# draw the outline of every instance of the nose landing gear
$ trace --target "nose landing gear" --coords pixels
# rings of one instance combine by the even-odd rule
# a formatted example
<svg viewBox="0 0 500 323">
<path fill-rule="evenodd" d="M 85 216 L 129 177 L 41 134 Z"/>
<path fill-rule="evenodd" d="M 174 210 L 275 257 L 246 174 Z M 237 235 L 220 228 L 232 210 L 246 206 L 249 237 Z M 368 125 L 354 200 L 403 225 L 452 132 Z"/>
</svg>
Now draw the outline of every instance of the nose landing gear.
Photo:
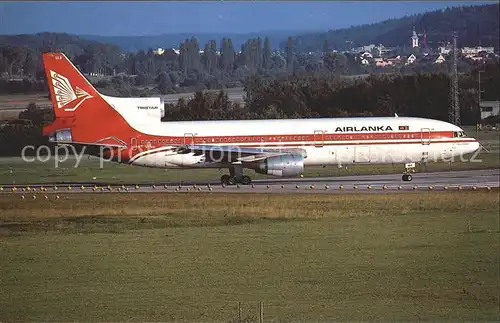
<svg viewBox="0 0 500 323">
<path fill-rule="evenodd" d="M 402 176 L 402 180 L 405 181 L 411 181 L 412 179 L 412 177 L 411 173 L 414 172 L 415 167 L 415 163 L 406 163 L 405 166 L 405 171 Z"/>
<path fill-rule="evenodd" d="M 403 174 L 402 176 L 402 180 L 405 181 L 411 181 L 412 179 L 412 175 L 410 174 Z"/>
</svg>

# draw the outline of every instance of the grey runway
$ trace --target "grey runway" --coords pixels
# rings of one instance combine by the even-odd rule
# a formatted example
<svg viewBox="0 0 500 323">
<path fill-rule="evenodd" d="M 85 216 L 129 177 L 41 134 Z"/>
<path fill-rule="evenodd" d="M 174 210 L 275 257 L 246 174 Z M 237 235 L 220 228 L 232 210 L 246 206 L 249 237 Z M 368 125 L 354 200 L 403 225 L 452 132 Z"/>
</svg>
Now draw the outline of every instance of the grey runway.
<svg viewBox="0 0 500 323">
<path fill-rule="evenodd" d="M 387 192 L 401 192 L 434 190 L 438 191 L 451 190 L 467 190 L 500 188 L 500 169 L 491 169 L 489 170 L 457 171 L 425 173 L 414 173 L 412 182 L 403 182 L 400 174 L 329 177 L 299 178 L 255 180 L 251 185 L 223 186 L 216 182 L 185 183 L 181 185 L 174 183 L 127 185 L 99 183 L 100 184 L 78 183 L 59 185 L 37 184 L 33 185 L 3 186 L 1 189 L 2 193 L 22 193 L 26 194 L 41 193 L 73 193 L 92 192 L 96 193 L 125 192 L 208 192 L 241 193 L 341 193 L 368 192 L 376 193 Z"/>
</svg>

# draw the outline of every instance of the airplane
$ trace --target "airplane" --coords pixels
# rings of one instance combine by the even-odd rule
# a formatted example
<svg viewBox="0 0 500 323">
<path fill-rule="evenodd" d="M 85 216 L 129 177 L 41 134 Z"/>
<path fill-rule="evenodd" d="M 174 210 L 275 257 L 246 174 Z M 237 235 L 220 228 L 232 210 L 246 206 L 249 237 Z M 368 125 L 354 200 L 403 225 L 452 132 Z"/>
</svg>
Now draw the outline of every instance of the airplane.
<svg viewBox="0 0 500 323">
<path fill-rule="evenodd" d="M 269 120 L 181 121 L 161 121 L 165 114 L 165 106 L 160 97 L 120 98 L 100 94 L 62 52 L 43 53 L 43 60 L 55 116 L 54 120 L 43 128 L 43 133 L 55 145 L 71 145 L 87 148 L 86 154 L 107 158 L 111 161 L 146 167 L 173 169 L 194 169 L 209 168 L 228 169 L 230 174 L 224 174 L 220 180 L 222 185 L 250 184 L 252 180 L 243 170 L 249 169 L 257 173 L 283 177 L 302 177 L 306 166 L 336 166 L 341 167 L 358 164 L 386 164 L 405 163 L 402 181 L 411 181 L 416 163 L 455 157 L 474 152 L 481 146 L 477 140 L 466 135 L 460 127 L 443 121 L 410 117 L 364 117 Z"/>
</svg>

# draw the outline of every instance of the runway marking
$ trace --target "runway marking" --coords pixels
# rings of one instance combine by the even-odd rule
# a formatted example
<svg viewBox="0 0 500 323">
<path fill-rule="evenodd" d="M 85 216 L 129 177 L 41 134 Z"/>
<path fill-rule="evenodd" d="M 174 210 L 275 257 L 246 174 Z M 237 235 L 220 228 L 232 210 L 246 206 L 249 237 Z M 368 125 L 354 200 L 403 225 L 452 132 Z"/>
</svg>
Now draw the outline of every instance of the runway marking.
<svg viewBox="0 0 500 323">
<path fill-rule="evenodd" d="M 224 186 L 220 184 L 204 183 L 182 183 L 119 184 L 101 183 L 83 183 L 49 184 L 1 185 L 0 190 L 0 195 L 18 193 L 25 194 L 29 192 L 33 194 L 41 193 L 48 194 L 58 193 L 62 190 L 67 194 L 89 193 L 98 194 L 114 192 L 127 193 L 178 192 L 206 192 L 241 193 L 289 193 L 302 192 L 315 193 L 370 192 L 374 193 L 387 192 L 406 192 L 427 190 L 440 191 L 474 190 L 499 188 L 500 176 L 500 169 L 488 170 L 440 172 L 432 173 L 415 173 L 413 182 L 403 182 L 397 174 L 381 175 L 347 176 L 339 177 L 258 180 L 249 185 Z"/>
</svg>

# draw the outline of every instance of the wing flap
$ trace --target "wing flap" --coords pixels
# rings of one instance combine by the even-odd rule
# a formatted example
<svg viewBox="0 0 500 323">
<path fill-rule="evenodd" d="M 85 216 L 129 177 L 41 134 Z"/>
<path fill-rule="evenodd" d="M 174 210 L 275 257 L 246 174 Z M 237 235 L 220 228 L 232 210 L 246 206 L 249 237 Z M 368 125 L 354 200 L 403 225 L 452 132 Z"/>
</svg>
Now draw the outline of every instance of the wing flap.
<svg viewBox="0 0 500 323">
<path fill-rule="evenodd" d="M 263 160 L 269 157 L 292 154 L 298 154 L 306 157 L 306 153 L 304 149 L 300 149 L 266 148 L 243 147 L 235 146 L 198 145 L 185 145 L 176 149 L 176 152 L 181 154 L 186 153 L 204 154 L 208 158 L 214 160 L 233 162 L 254 162 Z"/>
</svg>

